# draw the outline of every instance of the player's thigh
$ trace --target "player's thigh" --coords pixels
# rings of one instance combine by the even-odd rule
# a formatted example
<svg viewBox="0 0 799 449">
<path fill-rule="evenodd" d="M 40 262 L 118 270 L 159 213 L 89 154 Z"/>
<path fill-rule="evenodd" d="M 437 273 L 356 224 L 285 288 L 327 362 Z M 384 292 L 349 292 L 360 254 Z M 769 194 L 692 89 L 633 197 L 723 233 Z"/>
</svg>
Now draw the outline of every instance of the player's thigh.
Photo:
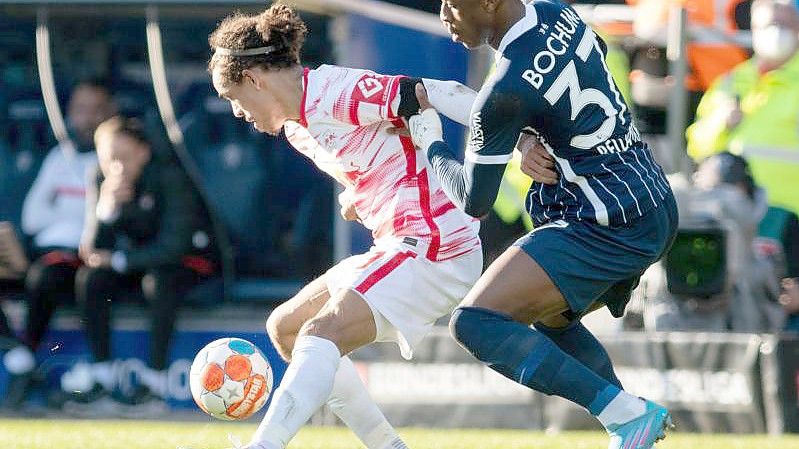
<svg viewBox="0 0 799 449">
<path fill-rule="evenodd" d="M 568 303 L 542 267 L 530 256 L 517 246 L 511 246 L 491 264 L 464 299 L 460 306 L 480 307 L 508 314 L 515 320 L 528 324 L 550 318 L 569 310 Z"/>
<path fill-rule="evenodd" d="M 283 339 L 296 336 L 303 324 L 318 313 L 330 298 L 325 275 L 323 275 L 308 284 L 293 297 L 279 306 L 270 313 L 266 322 L 267 331 L 272 339 Z"/>
<path fill-rule="evenodd" d="M 349 289 L 342 289 L 329 299 L 316 315 L 304 324 L 299 335 L 311 335 L 329 340 L 336 344 L 343 355 L 374 341 L 376 337 L 376 327 L 374 313 L 369 305 L 359 293 Z"/>
</svg>

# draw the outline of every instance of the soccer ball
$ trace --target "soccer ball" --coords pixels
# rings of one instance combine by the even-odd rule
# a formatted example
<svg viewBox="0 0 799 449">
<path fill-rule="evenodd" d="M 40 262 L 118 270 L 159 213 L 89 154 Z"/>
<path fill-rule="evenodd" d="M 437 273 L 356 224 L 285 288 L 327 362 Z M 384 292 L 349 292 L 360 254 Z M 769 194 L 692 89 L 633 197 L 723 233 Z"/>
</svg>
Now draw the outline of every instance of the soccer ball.
<svg viewBox="0 0 799 449">
<path fill-rule="evenodd" d="M 209 343 L 196 356 L 190 368 L 190 386 L 193 398 L 200 408 L 212 417 L 224 420 L 239 420 L 248 418 L 262 408 L 272 389 L 273 379 L 272 369 L 262 352 L 253 344 L 245 340 L 237 338 L 222 338 Z"/>
</svg>

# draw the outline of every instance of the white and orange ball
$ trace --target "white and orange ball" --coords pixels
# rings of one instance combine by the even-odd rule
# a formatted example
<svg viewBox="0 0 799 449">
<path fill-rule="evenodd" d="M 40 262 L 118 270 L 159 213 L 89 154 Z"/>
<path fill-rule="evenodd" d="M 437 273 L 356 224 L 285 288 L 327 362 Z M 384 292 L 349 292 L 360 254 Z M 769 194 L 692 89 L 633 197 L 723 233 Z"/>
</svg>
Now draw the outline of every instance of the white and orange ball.
<svg viewBox="0 0 799 449">
<path fill-rule="evenodd" d="M 272 369 L 264 355 L 254 344 L 240 338 L 222 338 L 214 341 L 205 346 L 195 357 L 190 370 L 190 385 L 193 398 L 200 408 L 212 417 L 224 420 L 237 420 L 246 419 L 261 409 L 272 391 L 273 381 Z"/>
</svg>

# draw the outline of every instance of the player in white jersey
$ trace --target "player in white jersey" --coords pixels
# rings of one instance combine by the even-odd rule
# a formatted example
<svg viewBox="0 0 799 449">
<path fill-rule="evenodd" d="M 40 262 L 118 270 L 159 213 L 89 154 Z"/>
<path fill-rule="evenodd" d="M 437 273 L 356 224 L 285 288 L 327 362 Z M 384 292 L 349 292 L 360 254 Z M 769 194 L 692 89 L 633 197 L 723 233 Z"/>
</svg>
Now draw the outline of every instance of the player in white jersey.
<svg viewBox="0 0 799 449">
<path fill-rule="evenodd" d="M 231 102 L 234 114 L 252 123 L 259 131 L 275 135 L 284 130 L 290 143 L 347 188 L 340 197 L 344 218 L 357 218 L 372 231 L 375 241 L 369 252 L 345 259 L 273 312 L 267 321 L 267 330 L 278 351 L 290 364 L 265 416 L 248 447 L 263 449 L 284 448 L 304 423 L 325 401 L 369 448 L 402 448 L 406 447 L 368 395 L 346 354 L 373 341 L 396 341 L 406 359 L 438 318 L 451 312 L 480 275 L 482 260 L 477 221 L 457 209 L 444 193 L 425 156 L 415 149 L 411 140 L 395 132 L 404 125 L 401 118 L 416 114 L 420 108 L 413 87 L 423 81 L 438 109 L 450 118 L 465 124 L 475 93 L 458 83 L 379 75 L 369 71 L 328 66 L 309 71 L 298 63 L 306 27 L 290 6 L 276 4 L 258 16 L 234 15 L 224 20 L 208 40 L 215 53 L 208 65 L 218 94 Z"/>
</svg>

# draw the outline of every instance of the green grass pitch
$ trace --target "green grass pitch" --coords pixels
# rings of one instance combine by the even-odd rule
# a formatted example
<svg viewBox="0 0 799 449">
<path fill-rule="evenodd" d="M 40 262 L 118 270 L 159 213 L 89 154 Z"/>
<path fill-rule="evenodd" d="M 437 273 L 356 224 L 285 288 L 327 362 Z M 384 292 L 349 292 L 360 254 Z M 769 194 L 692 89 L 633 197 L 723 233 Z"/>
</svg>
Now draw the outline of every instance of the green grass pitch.
<svg viewBox="0 0 799 449">
<path fill-rule="evenodd" d="M 60 420 L 22 420 L 0 419 L 0 449 L 223 449 L 231 446 L 227 434 L 232 434 L 245 443 L 256 427 L 252 424 L 230 424 L 219 422 L 187 422 Z M 403 429 L 400 432 L 412 449 L 605 449 L 609 440 L 600 432 L 569 432 L 557 435 L 548 435 L 538 432 L 499 430 Z M 704 435 L 675 433 L 657 445 L 659 449 L 799 449 L 799 435 L 772 437 L 757 435 Z M 305 427 L 288 449 L 356 449 L 362 447 L 346 428 L 333 428 Z"/>
</svg>

